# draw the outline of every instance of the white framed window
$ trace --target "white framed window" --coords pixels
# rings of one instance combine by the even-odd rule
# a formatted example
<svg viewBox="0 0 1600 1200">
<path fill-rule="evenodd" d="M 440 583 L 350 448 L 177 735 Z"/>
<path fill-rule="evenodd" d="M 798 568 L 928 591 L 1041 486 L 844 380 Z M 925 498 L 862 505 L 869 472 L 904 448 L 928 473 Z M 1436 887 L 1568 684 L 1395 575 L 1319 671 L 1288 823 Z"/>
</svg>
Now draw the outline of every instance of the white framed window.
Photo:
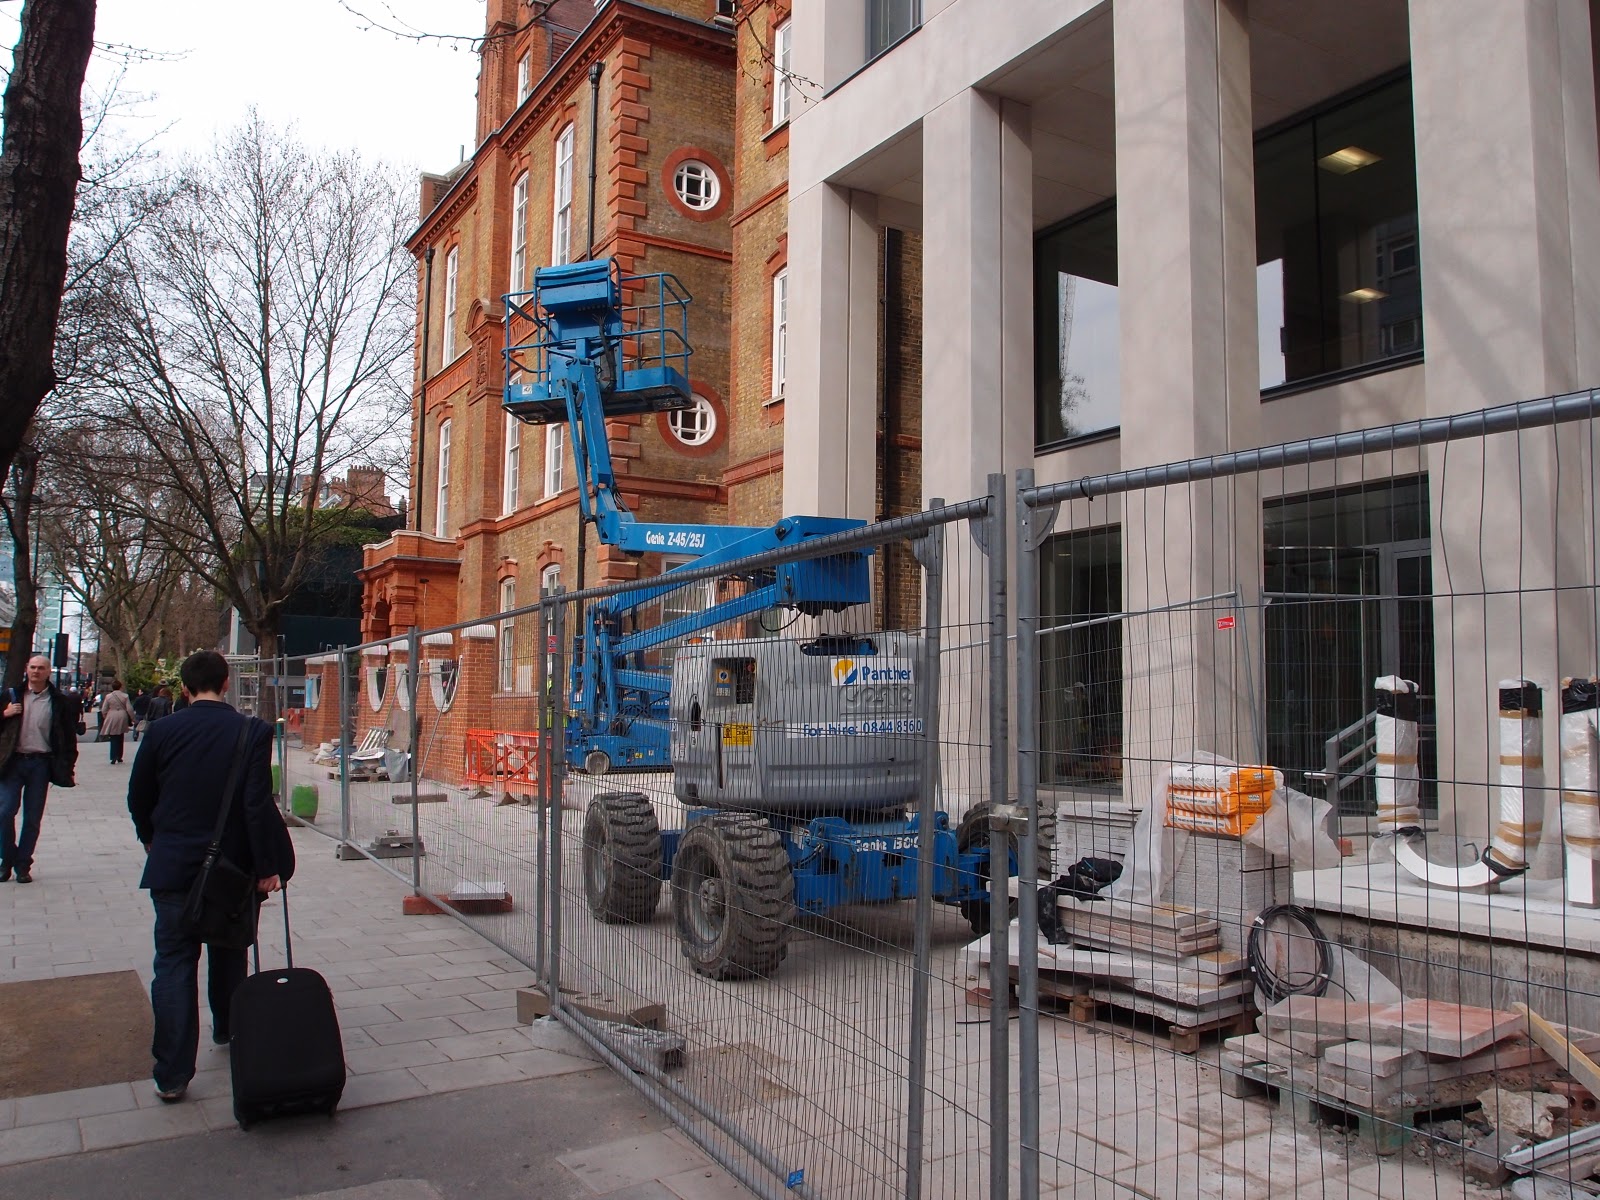
<svg viewBox="0 0 1600 1200">
<path fill-rule="evenodd" d="M 675 169 L 673 180 L 674 190 L 684 205 L 695 211 L 705 211 L 714 207 L 720 199 L 720 182 L 715 172 L 708 164 L 695 160 L 686 160 Z"/>
<path fill-rule="evenodd" d="M 774 274 L 772 288 L 772 400 L 778 400 L 784 396 L 786 379 L 787 321 L 787 267 Z"/>
<path fill-rule="evenodd" d="M 772 50 L 774 67 L 772 107 L 772 124 L 775 129 L 790 120 L 792 101 L 791 66 L 792 29 L 790 21 L 785 21 L 774 30 Z"/>
<path fill-rule="evenodd" d="M 511 413 L 507 413 L 504 444 L 502 514 L 509 515 L 515 512 L 520 502 L 521 431 L 522 422 Z"/>
<path fill-rule="evenodd" d="M 565 428 L 558 423 L 545 426 L 544 493 L 546 497 L 555 496 L 564 488 L 564 463 L 563 458 L 565 438 Z"/>
<path fill-rule="evenodd" d="M 531 66 L 531 52 L 525 52 L 519 59 L 517 65 L 516 94 L 516 101 L 519 106 L 528 96 L 531 92 L 532 83 Z"/>
<path fill-rule="evenodd" d="M 688 446 L 700 446 L 709 442 L 716 434 L 717 422 L 715 410 L 705 398 L 699 395 L 693 395 L 693 405 L 687 408 L 669 411 L 667 415 L 667 423 L 673 434 L 679 441 Z"/>
<path fill-rule="evenodd" d="M 545 567 L 541 573 L 541 595 L 553 592 L 561 583 L 561 565 L 556 562 Z"/>
<path fill-rule="evenodd" d="M 515 679 L 515 619 L 508 617 L 501 620 L 498 636 L 498 672 L 497 690 L 503 692 L 513 691 Z M 505 578 L 500 585 L 499 606 L 500 612 L 505 613 L 516 607 L 515 578 Z"/>
<path fill-rule="evenodd" d="M 444 303 L 444 321 L 442 353 L 443 361 L 447 364 L 455 359 L 457 350 L 456 321 L 458 301 L 459 259 L 459 246 L 451 248 L 447 256 Z"/>
<path fill-rule="evenodd" d="M 451 437 L 452 421 L 446 420 L 439 425 L 438 444 L 435 535 L 448 538 L 451 534 L 449 503 L 450 499 Z"/>
<path fill-rule="evenodd" d="M 555 167 L 553 181 L 553 213 L 551 263 L 556 266 L 571 261 L 571 235 L 574 177 L 574 127 L 569 124 L 561 132 L 557 139 L 555 150 Z"/>
<path fill-rule="evenodd" d="M 516 293 L 525 290 L 526 284 L 529 179 L 528 172 L 523 172 L 514 183 L 511 241 L 509 292 Z"/>
</svg>

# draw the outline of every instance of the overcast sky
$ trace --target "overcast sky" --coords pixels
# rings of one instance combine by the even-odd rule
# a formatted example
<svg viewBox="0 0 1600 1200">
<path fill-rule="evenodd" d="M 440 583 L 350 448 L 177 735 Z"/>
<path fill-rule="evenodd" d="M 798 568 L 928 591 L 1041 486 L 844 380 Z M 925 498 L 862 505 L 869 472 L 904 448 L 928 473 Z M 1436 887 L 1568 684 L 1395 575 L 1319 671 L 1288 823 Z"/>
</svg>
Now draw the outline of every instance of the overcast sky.
<svg viewBox="0 0 1600 1200">
<path fill-rule="evenodd" d="M 167 150 L 202 149 L 218 129 L 236 124 L 253 104 L 273 124 L 294 123 L 306 143 L 347 149 L 432 171 L 447 169 L 472 150 L 477 56 L 466 41 L 403 40 L 369 28 L 337 0 L 272 0 L 251 5 L 230 0 L 99 0 L 96 39 L 181 57 L 132 65 L 124 89 L 149 96 L 132 128 L 152 133 L 170 125 L 157 144 Z M 348 6 L 397 27 L 403 22 L 430 33 L 473 35 L 484 28 L 484 0 L 346 0 Z M 0 34 L 6 58 L 17 37 L 18 0 L 0 0 Z M 102 60 L 91 67 L 91 80 L 104 85 L 114 73 L 113 64 Z"/>
</svg>

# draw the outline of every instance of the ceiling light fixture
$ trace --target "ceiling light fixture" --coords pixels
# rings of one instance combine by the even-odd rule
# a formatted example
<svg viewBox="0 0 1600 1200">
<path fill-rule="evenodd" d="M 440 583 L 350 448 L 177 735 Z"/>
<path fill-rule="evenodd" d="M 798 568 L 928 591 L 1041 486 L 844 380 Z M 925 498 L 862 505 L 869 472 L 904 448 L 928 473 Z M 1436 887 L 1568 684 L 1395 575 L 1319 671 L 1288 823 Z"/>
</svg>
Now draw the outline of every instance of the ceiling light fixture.
<svg viewBox="0 0 1600 1200">
<path fill-rule="evenodd" d="M 1375 287 L 1363 286 L 1342 294 L 1342 298 L 1355 303 L 1363 304 L 1382 299 L 1388 296 L 1387 292 Z"/>
<path fill-rule="evenodd" d="M 1332 152 L 1318 159 L 1318 166 L 1331 173 L 1343 175 L 1351 173 L 1381 161 L 1381 156 L 1375 154 L 1358 146 L 1351 145 Z"/>
</svg>

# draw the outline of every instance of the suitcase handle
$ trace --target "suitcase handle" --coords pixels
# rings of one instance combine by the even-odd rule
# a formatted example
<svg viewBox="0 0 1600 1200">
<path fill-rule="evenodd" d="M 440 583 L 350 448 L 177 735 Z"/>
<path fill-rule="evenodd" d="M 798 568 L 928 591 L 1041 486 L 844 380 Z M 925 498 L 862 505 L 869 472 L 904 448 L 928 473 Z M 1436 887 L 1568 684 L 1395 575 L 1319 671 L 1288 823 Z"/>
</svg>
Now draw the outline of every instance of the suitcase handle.
<svg viewBox="0 0 1600 1200">
<path fill-rule="evenodd" d="M 287 967 L 292 969 L 293 965 L 292 954 L 292 940 L 287 903 L 287 890 L 288 886 L 285 882 L 279 890 L 282 897 L 285 932 L 285 947 Z M 252 949 L 254 965 L 254 973 L 260 974 L 261 970 L 259 941 L 259 937 L 252 944 Z"/>
</svg>

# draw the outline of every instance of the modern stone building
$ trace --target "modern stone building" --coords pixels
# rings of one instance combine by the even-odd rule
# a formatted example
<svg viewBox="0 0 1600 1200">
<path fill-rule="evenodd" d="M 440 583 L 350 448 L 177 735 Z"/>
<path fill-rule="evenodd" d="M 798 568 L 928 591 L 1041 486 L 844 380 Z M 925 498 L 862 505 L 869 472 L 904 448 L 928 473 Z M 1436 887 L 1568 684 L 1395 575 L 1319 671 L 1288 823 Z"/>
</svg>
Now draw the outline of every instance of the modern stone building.
<svg viewBox="0 0 1600 1200">
<path fill-rule="evenodd" d="M 870 518 L 879 510 L 883 363 L 916 335 L 921 497 L 979 495 L 989 472 L 1032 467 L 1043 483 L 1528 399 L 1600 383 L 1600 178 L 1594 90 L 1598 5 L 1588 0 L 819 0 L 796 8 L 791 51 L 799 98 L 789 131 L 787 383 L 783 509 Z M 1424 769 L 1486 770 L 1494 680 L 1593 672 L 1593 618 L 1557 616 L 1548 588 L 1593 582 L 1593 547 L 1580 519 L 1557 525 L 1555 438 L 1544 434 L 1452 466 L 1447 497 L 1441 451 L 1234 481 L 1229 487 L 1073 504 L 1046 553 L 1044 606 L 1058 623 L 1236 592 L 1255 648 L 1167 647 L 1159 671 L 1110 622 L 1065 635 L 1046 649 L 1047 780 L 1115 790 L 1125 760 L 1158 759 L 1181 741 L 1242 749 L 1238 658 L 1264 669 L 1265 750 L 1291 769 L 1320 765 L 1324 738 L 1367 709 L 1373 677 L 1393 673 L 1419 681 L 1439 744 L 1424 744 Z M 892 230 L 915 252 L 914 329 L 885 330 L 880 249 Z M 1483 829 L 1482 796 L 1443 806 L 1463 830 Z M 1538 556 L 1495 553 L 1538 542 Z"/>
</svg>

